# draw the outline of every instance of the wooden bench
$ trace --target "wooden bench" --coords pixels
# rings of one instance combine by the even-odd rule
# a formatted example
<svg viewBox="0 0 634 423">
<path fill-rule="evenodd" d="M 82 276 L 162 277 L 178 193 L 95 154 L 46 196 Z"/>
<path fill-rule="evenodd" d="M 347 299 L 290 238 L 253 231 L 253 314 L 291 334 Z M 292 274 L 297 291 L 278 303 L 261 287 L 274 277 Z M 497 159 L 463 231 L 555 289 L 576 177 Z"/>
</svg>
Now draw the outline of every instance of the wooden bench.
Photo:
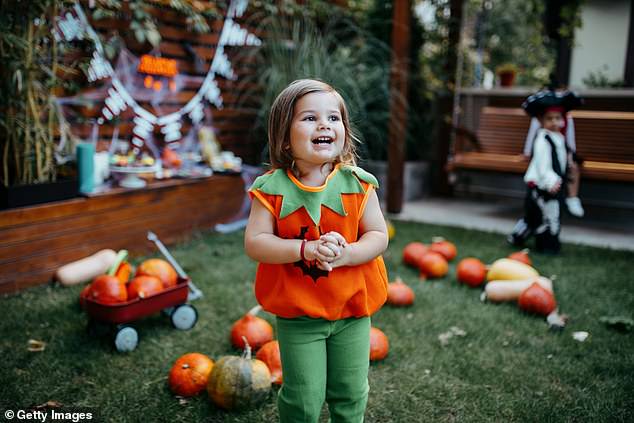
<svg viewBox="0 0 634 423">
<path fill-rule="evenodd" d="M 462 128 L 458 128 L 452 156 L 448 162 L 448 170 L 453 171 L 461 169 L 483 170 L 501 172 L 524 173 L 529 162 L 522 154 L 530 119 L 521 108 L 484 107 L 481 112 L 477 134 Z M 634 112 L 597 111 L 593 110 L 576 110 L 571 112 L 575 127 L 577 152 L 584 160 L 581 171 L 583 178 L 628 182 L 634 182 Z"/>
</svg>

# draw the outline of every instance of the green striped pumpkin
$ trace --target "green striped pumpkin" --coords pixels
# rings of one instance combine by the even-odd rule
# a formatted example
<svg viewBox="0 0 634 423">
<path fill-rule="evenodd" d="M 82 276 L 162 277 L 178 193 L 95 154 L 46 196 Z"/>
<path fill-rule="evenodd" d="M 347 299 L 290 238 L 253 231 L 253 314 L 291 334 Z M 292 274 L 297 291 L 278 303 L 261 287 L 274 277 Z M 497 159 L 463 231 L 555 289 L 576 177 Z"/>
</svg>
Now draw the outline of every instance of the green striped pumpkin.
<svg viewBox="0 0 634 423">
<path fill-rule="evenodd" d="M 207 388 L 210 399 L 219 407 L 227 410 L 242 409 L 247 409 L 261 402 L 268 396 L 271 386 L 271 376 L 268 368 L 264 362 L 251 358 L 251 349 L 247 342 L 243 357 L 233 356 L 223 356 L 215 364 L 210 375 Z"/>
</svg>

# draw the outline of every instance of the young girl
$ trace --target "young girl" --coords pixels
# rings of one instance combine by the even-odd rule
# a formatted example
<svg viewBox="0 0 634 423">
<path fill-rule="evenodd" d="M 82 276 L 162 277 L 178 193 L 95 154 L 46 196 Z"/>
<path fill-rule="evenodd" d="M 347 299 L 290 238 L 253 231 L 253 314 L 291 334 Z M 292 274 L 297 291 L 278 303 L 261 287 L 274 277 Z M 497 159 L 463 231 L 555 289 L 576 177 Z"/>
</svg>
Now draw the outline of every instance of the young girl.
<svg viewBox="0 0 634 423">
<path fill-rule="evenodd" d="M 293 82 L 279 94 L 271 109 L 268 133 L 272 170 L 256 180 L 249 191 L 254 199 L 245 234 L 245 248 L 248 255 L 259 263 L 255 283 L 255 295 L 264 309 L 276 315 L 277 333 L 280 346 L 284 381 L 278 396 L 278 406 L 281 422 L 317 422 L 324 402 L 328 403 L 332 422 L 363 422 L 368 393 L 369 342 L 370 316 L 385 303 L 387 292 L 387 274 L 381 255 L 388 245 L 387 231 L 375 189 L 379 185 L 372 175 L 355 166 L 355 137 L 350 128 L 348 112 L 341 95 L 329 85 L 320 81 L 305 79 Z"/>
</svg>

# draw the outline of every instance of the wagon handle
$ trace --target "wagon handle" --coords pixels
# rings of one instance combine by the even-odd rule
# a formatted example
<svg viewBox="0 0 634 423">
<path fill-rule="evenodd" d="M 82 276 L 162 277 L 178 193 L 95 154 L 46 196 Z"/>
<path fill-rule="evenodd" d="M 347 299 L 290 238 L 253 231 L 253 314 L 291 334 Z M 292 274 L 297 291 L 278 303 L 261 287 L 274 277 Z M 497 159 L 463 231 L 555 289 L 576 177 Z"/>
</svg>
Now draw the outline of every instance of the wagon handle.
<svg viewBox="0 0 634 423">
<path fill-rule="evenodd" d="M 184 279 L 187 279 L 188 277 L 184 270 L 180 266 L 171 254 L 157 236 L 156 234 L 149 230 L 147 234 L 147 239 L 155 244 L 161 253 L 174 268 L 179 276 Z M 190 279 L 188 284 L 189 288 L 188 300 L 190 301 L 194 300 L 203 296 L 202 291 L 195 286 Z"/>
</svg>

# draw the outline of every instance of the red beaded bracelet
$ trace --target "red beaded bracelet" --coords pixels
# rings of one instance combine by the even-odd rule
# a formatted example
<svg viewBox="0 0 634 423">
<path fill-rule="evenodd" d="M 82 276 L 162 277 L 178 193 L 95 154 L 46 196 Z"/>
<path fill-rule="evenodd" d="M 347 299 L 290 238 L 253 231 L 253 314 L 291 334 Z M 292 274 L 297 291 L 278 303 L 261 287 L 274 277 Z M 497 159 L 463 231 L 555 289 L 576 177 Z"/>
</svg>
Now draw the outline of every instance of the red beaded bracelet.
<svg viewBox="0 0 634 423">
<path fill-rule="evenodd" d="M 306 260 L 305 255 L 304 257 L 305 248 L 307 241 L 308 240 L 303 239 L 300 248 L 300 257 L 302 260 Z"/>
</svg>

